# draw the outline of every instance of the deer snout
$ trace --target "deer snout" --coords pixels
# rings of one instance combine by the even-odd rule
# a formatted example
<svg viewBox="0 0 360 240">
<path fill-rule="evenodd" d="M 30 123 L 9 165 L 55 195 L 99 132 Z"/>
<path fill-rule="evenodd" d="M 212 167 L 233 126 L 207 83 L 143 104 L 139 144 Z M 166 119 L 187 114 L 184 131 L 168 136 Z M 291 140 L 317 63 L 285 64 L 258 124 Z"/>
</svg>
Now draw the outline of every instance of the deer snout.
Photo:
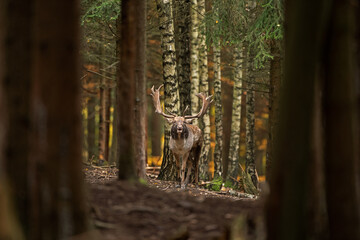
<svg viewBox="0 0 360 240">
<path fill-rule="evenodd" d="M 177 131 L 180 132 L 182 132 L 183 128 L 183 126 L 182 125 L 178 125 L 177 127 Z"/>
</svg>

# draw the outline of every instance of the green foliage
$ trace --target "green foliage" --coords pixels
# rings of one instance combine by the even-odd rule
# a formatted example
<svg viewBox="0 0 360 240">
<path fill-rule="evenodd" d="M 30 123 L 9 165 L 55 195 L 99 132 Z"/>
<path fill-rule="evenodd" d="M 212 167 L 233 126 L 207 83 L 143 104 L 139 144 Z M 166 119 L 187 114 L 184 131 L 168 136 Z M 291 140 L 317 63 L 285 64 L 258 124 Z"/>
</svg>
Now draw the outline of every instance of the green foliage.
<svg viewBox="0 0 360 240">
<path fill-rule="evenodd" d="M 85 9 L 85 13 L 82 15 L 81 19 L 81 23 L 82 25 L 88 22 L 101 20 L 106 21 L 112 21 L 116 20 L 119 15 L 121 10 L 120 5 L 121 0 L 105 0 L 107 1 L 82 0 L 82 4 Z"/>
<path fill-rule="evenodd" d="M 146 179 L 140 178 L 138 179 L 140 180 L 138 180 L 140 184 L 144 185 L 148 185 Z"/>
<path fill-rule="evenodd" d="M 223 178 L 222 177 L 218 177 L 214 179 L 213 179 L 210 183 L 206 185 L 206 188 L 213 191 L 220 191 L 223 186 L 226 188 L 236 189 L 240 188 L 239 187 L 235 185 L 232 181 L 228 180 L 225 182 L 223 182 Z"/>
<path fill-rule="evenodd" d="M 201 25 L 202 32 L 206 34 L 208 47 L 219 44 L 224 45 L 235 45 L 245 41 L 249 43 L 248 51 L 253 48 L 255 54 L 254 59 L 254 64 L 256 68 L 260 68 L 264 66 L 264 62 L 269 59 L 272 59 L 268 46 L 270 41 L 275 40 L 283 39 L 283 23 L 284 19 L 283 14 L 283 0 L 265 0 L 264 4 L 260 3 L 263 1 L 256 1 L 257 5 L 255 9 L 250 8 L 249 5 L 252 1 L 240 0 L 212 0 L 212 10 L 206 13 L 206 15 Z"/>
<path fill-rule="evenodd" d="M 220 191 L 221 187 L 222 187 L 223 181 L 222 177 L 216 177 L 218 178 L 214 178 L 211 182 L 212 183 L 207 184 L 207 186 L 206 187 L 211 190 L 216 191 Z"/>
<path fill-rule="evenodd" d="M 273 40 L 279 40 L 283 38 L 283 11 L 282 0 L 271 0 L 262 6 L 261 12 L 254 21 L 253 24 L 250 25 L 244 40 L 249 42 L 249 48 L 255 49 L 254 63 L 256 68 L 263 67 L 264 62 L 268 59 L 272 59 L 273 57 L 270 53 L 268 46 L 268 43 Z"/>
<path fill-rule="evenodd" d="M 201 30 L 204 34 L 206 32 L 207 45 L 210 46 L 213 44 L 217 45 L 219 43 L 222 45 L 232 45 L 241 42 L 244 35 L 244 26 L 246 26 L 246 22 L 247 20 L 245 10 L 245 1 L 241 0 L 213 0 L 212 5 L 212 10 L 206 13 L 206 15 L 201 24 Z"/>
<path fill-rule="evenodd" d="M 111 65 L 116 61 L 115 54 L 116 20 L 120 13 L 120 0 L 81 0 L 81 6 L 82 12 L 81 21 L 83 36 L 82 40 L 81 53 L 86 64 L 101 65 L 103 69 Z M 107 69 L 109 72 L 111 69 Z"/>
<path fill-rule="evenodd" d="M 236 189 L 239 188 L 235 186 L 232 181 L 228 180 L 227 179 L 225 183 L 224 184 L 225 189 L 226 188 Z"/>
</svg>

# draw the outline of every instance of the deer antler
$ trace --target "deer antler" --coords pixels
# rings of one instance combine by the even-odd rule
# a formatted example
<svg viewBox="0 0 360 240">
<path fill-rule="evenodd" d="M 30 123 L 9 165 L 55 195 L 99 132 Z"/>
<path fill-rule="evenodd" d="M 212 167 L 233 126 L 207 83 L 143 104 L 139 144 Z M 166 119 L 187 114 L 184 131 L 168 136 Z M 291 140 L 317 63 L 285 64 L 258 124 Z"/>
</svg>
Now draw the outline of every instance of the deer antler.
<svg viewBox="0 0 360 240">
<path fill-rule="evenodd" d="M 200 111 L 200 112 L 195 115 L 189 115 L 183 117 L 186 119 L 190 119 L 199 118 L 203 116 L 206 112 L 208 108 L 213 100 L 211 95 L 207 97 L 205 93 L 199 93 L 195 95 L 200 98 L 201 98 L 203 102 L 202 107 Z"/>
<path fill-rule="evenodd" d="M 173 114 L 169 115 L 164 113 L 161 107 L 160 100 L 160 91 L 159 91 L 163 85 L 160 85 L 158 89 L 155 89 L 154 85 L 153 87 L 152 85 L 151 92 L 150 96 L 151 95 L 153 99 L 153 103 L 155 107 L 155 112 L 165 117 L 166 118 L 173 118 L 177 115 Z"/>
</svg>

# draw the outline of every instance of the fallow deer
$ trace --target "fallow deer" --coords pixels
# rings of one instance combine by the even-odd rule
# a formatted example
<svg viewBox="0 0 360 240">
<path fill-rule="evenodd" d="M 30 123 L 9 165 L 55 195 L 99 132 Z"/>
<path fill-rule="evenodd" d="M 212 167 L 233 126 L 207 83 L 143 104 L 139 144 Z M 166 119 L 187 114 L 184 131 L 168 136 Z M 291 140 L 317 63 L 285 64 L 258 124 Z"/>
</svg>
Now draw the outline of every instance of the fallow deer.
<svg viewBox="0 0 360 240">
<path fill-rule="evenodd" d="M 192 167 L 194 164 L 195 172 L 195 184 L 198 185 L 199 161 L 202 144 L 202 133 L 199 127 L 191 124 L 193 119 L 200 118 L 205 114 L 212 101 L 212 96 L 207 96 L 203 93 L 198 93 L 196 96 L 202 100 L 202 106 L 200 112 L 195 115 L 184 115 L 186 109 L 181 117 L 174 114 L 167 114 L 163 112 L 160 102 L 160 93 L 159 91 L 163 85 L 162 85 L 156 90 L 153 85 L 151 89 L 151 94 L 155 108 L 155 112 L 161 115 L 171 124 L 171 132 L 169 144 L 169 147 L 175 157 L 178 174 L 179 176 L 180 158 L 181 160 L 180 177 L 182 190 L 187 187 L 191 173 Z M 185 179 L 185 173 L 187 167 L 187 173 Z"/>
</svg>

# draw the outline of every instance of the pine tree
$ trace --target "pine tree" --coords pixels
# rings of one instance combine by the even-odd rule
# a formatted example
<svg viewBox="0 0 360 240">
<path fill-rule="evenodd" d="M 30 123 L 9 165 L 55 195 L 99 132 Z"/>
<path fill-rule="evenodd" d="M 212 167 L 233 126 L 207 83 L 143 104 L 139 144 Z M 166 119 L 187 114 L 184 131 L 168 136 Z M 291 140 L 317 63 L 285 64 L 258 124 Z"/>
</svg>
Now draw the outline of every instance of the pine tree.
<svg viewBox="0 0 360 240">
<path fill-rule="evenodd" d="M 173 12 L 174 17 L 175 33 L 176 45 L 175 43 L 176 53 L 177 73 L 179 88 L 180 108 L 181 115 L 188 106 L 191 110 L 191 83 L 190 78 L 191 74 L 190 69 L 190 33 L 191 21 L 190 10 L 191 2 L 184 0 L 175 0 L 174 3 Z"/>
</svg>

